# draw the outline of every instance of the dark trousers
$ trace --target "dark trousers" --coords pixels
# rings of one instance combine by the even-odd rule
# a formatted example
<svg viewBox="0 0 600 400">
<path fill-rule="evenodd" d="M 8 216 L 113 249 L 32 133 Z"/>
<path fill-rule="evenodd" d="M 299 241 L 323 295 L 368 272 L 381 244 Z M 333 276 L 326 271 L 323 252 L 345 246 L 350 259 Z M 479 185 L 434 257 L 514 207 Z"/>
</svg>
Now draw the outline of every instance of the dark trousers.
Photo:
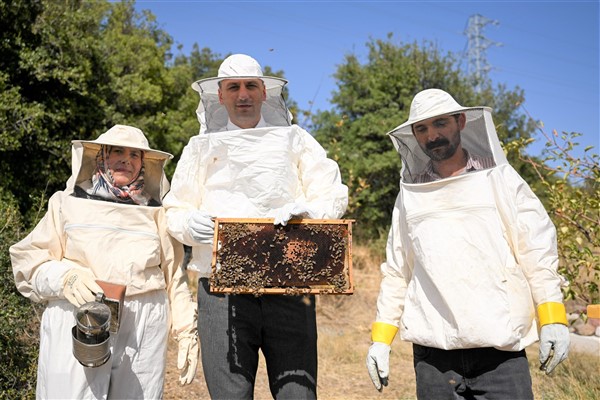
<svg viewBox="0 0 600 400">
<path fill-rule="evenodd" d="M 437 349 L 413 344 L 414 365 L 416 376 L 417 397 L 424 400 L 453 399 L 533 400 L 532 383 L 527 358 L 524 350 L 516 352 L 502 351 L 492 348 L 485 348 L 450 350 Z"/>
<path fill-rule="evenodd" d="M 275 399 L 315 399 L 317 383 L 317 339 L 315 305 L 315 296 L 259 295 L 227 295 L 210 293 L 208 279 L 200 278 L 198 288 L 198 328 L 201 344 L 202 363 L 206 382 L 212 399 L 252 399 L 259 358 L 259 348 L 264 354 L 271 393 Z"/>
</svg>

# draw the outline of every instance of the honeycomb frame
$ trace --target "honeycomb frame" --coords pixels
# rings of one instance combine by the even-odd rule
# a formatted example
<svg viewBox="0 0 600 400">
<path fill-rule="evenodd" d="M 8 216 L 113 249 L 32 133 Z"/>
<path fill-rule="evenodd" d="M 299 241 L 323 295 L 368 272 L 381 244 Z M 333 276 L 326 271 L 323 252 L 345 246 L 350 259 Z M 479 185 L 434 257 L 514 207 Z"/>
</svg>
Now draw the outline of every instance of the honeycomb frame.
<svg viewBox="0 0 600 400">
<path fill-rule="evenodd" d="M 250 219 L 214 218 L 215 226 L 213 253 L 211 265 L 210 290 L 214 293 L 253 294 L 257 296 L 264 294 L 286 294 L 290 295 L 311 294 L 352 294 L 354 289 L 352 270 L 352 219 L 291 219 L 286 226 L 274 225 L 271 218 Z"/>
</svg>

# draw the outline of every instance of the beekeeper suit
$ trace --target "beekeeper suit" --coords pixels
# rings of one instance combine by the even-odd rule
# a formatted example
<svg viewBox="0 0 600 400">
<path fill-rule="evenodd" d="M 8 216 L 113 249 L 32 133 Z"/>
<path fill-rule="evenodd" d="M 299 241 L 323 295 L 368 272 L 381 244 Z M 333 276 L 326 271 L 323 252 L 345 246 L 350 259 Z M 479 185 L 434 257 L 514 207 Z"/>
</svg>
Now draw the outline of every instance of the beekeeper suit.
<svg viewBox="0 0 600 400">
<path fill-rule="evenodd" d="M 11 247 L 10 252 L 16 285 L 20 293 L 35 302 L 45 303 L 41 324 L 36 397 L 46 399 L 162 398 L 169 330 L 179 343 L 183 383 L 190 383 L 195 372 L 198 355 L 196 324 L 196 306 L 187 285 L 186 271 L 182 268 L 183 248 L 167 232 L 164 210 L 159 203 L 168 186 L 163 168 L 171 154 L 151 149 L 141 129 L 117 124 L 93 141 L 77 140 L 72 142 L 72 175 L 64 191 L 57 192 L 50 198 L 47 213 L 29 235 Z M 73 355 L 72 331 L 77 307 L 94 299 L 94 293 L 102 291 L 96 280 L 127 286 L 118 332 L 110 335 L 110 360 L 97 368 L 83 367 Z M 118 203 L 113 201 L 93 200 L 85 192 L 97 166 L 97 159 L 101 146 L 131 148 L 143 151 L 143 186 L 148 205 Z"/>
<path fill-rule="evenodd" d="M 281 95 L 286 80 L 264 76 L 258 62 L 247 55 L 235 54 L 222 61 L 217 77 L 197 81 L 191 86 L 201 95 L 197 114 L 200 124 L 200 134 L 191 138 L 184 150 L 172 179 L 172 189 L 165 199 L 169 231 L 175 238 L 193 249 L 188 268 L 199 273 L 199 328 L 205 377 L 212 398 L 252 398 L 259 347 L 264 353 L 268 367 L 271 392 L 278 398 L 313 398 L 316 394 L 316 324 L 314 310 L 314 296 L 290 296 L 214 295 L 209 292 L 208 279 L 211 273 L 212 240 L 215 227 L 210 217 L 231 218 L 274 218 L 274 223 L 284 225 L 293 217 L 334 219 L 342 217 L 347 205 L 347 187 L 341 183 L 339 168 L 335 162 L 327 158 L 324 150 L 308 132 L 296 125 L 291 125 L 291 116 Z"/>
<path fill-rule="evenodd" d="M 472 390 L 479 390 L 493 398 L 531 398 L 531 380 L 523 348 L 538 340 L 538 328 L 541 328 L 540 359 L 548 373 L 567 356 L 569 340 L 566 316 L 561 289 L 562 279 L 557 273 L 558 262 L 555 229 L 542 205 L 527 184 L 507 162 L 497 137 L 489 107 L 462 107 L 447 93 L 438 89 L 429 89 L 416 94 L 411 106 L 409 120 L 388 133 L 402 160 L 400 189 L 393 211 L 391 228 L 386 249 L 387 260 L 381 265 L 382 279 L 377 305 L 377 316 L 372 328 L 372 343 L 367 358 L 367 366 L 375 387 L 380 390 L 388 379 L 390 346 L 398 329 L 402 340 L 413 342 L 418 398 L 452 398 L 453 394 L 466 395 Z M 501 378 L 473 379 L 489 367 Z M 486 359 L 494 366 L 471 365 L 468 360 Z M 453 141 L 455 150 L 451 159 L 441 155 Z"/>
</svg>

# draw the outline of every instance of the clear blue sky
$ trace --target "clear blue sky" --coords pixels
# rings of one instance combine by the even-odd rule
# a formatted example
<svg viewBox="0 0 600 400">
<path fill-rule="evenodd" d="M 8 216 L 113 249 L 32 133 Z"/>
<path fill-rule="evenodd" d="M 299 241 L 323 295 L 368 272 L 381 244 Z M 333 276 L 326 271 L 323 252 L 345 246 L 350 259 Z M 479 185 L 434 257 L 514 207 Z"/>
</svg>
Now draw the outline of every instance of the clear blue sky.
<svg viewBox="0 0 600 400">
<path fill-rule="evenodd" d="M 505 84 L 509 90 L 518 86 L 525 90 L 526 100 L 524 106 L 534 119 L 542 121 L 546 132 L 576 131 L 582 133 L 581 149 L 590 144 L 598 154 L 600 146 L 599 29 L 599 1 L 593 1 L 405 1 L 218 1 L 137 0 L 137 10 L 148 9 L 156 16 L 160 27 L 170 34 L 186 55 L 195 43 L 223 56 L 232 53 L 245 53 L 276 70 L 283 70 L 289 84 L 290 95 L 302 109 L 325 110 L 332 108 L 329 101 L 336 86 L 332 76 L 347 54 L 351 52 L 366 62 L 366 43 L 371 39 L 385 39 L 389 32 L 398 44 L 432 41 L 444 52 L 465 54 L 462 63 L 466 70 L 468 62 L 466 55 L 468 39 L 466 32 L 470 16 L 477 14 L 498 23 L 486 25 L 481 32 L 492 44 L 484 51 L 494 85 Z M 539 154 L 544 139 L 537 135 L 536 143 L 528 149 L 531 154 Z"/>
</svg>

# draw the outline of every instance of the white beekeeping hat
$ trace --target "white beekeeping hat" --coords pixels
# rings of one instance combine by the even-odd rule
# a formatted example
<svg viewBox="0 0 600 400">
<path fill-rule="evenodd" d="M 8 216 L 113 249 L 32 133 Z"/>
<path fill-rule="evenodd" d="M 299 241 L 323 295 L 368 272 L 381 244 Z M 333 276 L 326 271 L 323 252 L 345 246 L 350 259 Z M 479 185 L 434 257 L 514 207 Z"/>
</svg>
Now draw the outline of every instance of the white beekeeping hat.
<svg viewBox="0 0 600 400">
<path fill-rule="evenodd" d="M 408 120 L 390 131 L 388 134 L 401 157 L 402 163 L 401 180 L 408 184 L 425 169 L 430 161 L 429 157 L 422 151 L 412 132 L 413 124 L 438 116 L 464 113 L 466 117 L 466 124 L 461 133 L 461 143 L 471 154 L 486 158 L 493 158 L 496 165 L 508 163 L 498 138 L 491 114 L 491 108 L 482 106 L 474 107 L 463 107 L 448 93 L 440 89 L 426 89 L 416 94 L 411 104 Z"/>
<path fill-rule="evenodd" d="M 208 78 L 196 81 L 192 84 L 192 88 L 200 94 L 200 102 L 196 112 L 201 125 L 200 133 L 208 133 L 223 130 L 227 124 L 228 118 L 226 108 L 219 103 L 218 94 L 219 82 L 225 79 L 252 79 L 259 78 L 264 82 L 266 91 L 266 99 L 263 103 L 261 113 L 266 122 L 275 126 L 286 126 L 291 124 L 291 116 L 282 96 L 282 90 L 287 83 L 285 79 L 269 76 L 264 76 L 260 64 L 253 58 L 244 54 L 233 54 L 226 58 L 219 68 L 217 77 Z"/>
</svg>

